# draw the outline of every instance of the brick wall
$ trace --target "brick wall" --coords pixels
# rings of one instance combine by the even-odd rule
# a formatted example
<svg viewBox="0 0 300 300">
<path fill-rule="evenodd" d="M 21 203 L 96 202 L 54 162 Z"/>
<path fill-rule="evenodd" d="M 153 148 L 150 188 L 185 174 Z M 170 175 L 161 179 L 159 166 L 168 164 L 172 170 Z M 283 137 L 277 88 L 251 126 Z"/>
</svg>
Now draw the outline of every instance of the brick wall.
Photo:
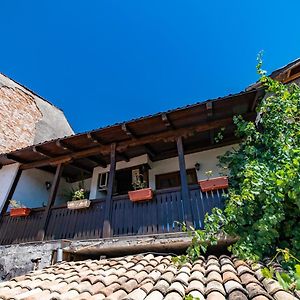
<svg viewBox="0 0 300 300">
<path fill-rule="evenodd" d="M 36 132 L 36 123 L 43 117 L 32 96 L 24 92 L 18 88 L 13 88 L 5 86 L 0 86 L 0 154 L 31 145 L 33 143 Z"/>
</svg>

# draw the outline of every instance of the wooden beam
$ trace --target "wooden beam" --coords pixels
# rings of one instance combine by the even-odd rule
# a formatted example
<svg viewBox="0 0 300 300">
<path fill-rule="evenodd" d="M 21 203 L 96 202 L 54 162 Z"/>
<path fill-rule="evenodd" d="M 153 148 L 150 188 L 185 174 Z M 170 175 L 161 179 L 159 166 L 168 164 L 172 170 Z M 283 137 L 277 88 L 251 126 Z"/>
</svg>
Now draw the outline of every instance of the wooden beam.
<svg viewBox="0 0 300 300">
<path fill-rule="evenodd" d="M 107 163 L 106 162 L 102 156 L 98 155 L 96 157 L 96 155 L 94 156 L 89 156 L 88 159 L 93 162 L 99 165 L 104 168 L 106 168 L 107 167 Z"/>
<path fill-rule="evenodd" d="M 250 108 L 250 112 L 256 111 L 255 110 L 256 106 L 258 102 L 265 93 L 265 90 L 263 89 L 259 89 L 261 90 L 258 90 L 252 103 Z"/>
<path fill-rule="evenodd" d="M 147 145 L 144 145 L 145 150 L 151 159 L 154 159 L 157 154 L 149 144 L 145 144 Z"/>
<path fill-rule="evenodd" d="M 116 164 L 116 144 L 114 143 L 112 144 L 111 144 L 110 165 L 109 175 L 108 182 L 108 187 L 106 199 L 105 204 L 105 214 L 103 226 L 103 238 L 107 238 L 112 236 L 111 219 L 112 221 L 112 199 L 114 183 L 115 178 Z"/>
<path fill-rule="evenodd" d="M 77 161 L 71 161 L 69 165 L 76 168 L 89 174 L 93 173 L 92 172 L 92 168 L 90 168 Z"/>
<path fill-rule="evenodd" d="M 122 153 L 118 151 L 117 154 L 117 155 L 120 159 L 126 161 L 124 162 L 129 162 L 130 160 L 130 158 L 125 154 L 127 153 L 122 152 L 124 153 Z"/>
<path fill-rule="evenodd" d="M 209 133 L 210 135 L 210 142 L 212 145 L 215 144 L 215 130 L 213 129 L 211 129 Z"/>
<path fill-rule="evenodd" d="M 128 126 L 128 125 L 125 124 L 127 123 L 123 123 L 121 126 L 122 132 L 123 130 L 126 134 L 128 136 L 133 139 L 137 138 L 136 137 L 136 136 Z"/>
<path fill-rule="evenodd" d="M 59 140 L 58 140 L 55 142 L 56 146 L 57 146 L 62 149 L 65 150 L 69 151 L 71 150 L 67 148 L 69 147 L 64 146 L 62 142 Z"/>
<path fill-rule="evenodd" d="M 208 119 L 211 119 L 213 116 L 213 103 L 212 101 L 208 101 L 207 103 L 206 101 L 206 105 L 207 115 Z"/>
<path fill-rule="evenodd" d="M 12 184 L 9 192 L 3 203 L 3 205 L 1 209 L 1 213 L 0 217 L 2 218 L 4 214 L 5 214 L 7 210 L 9 205 L 9 201 L 12 199 L 18 183 L 22 173 L 22 171 L 23 170 L 19 169 L 18 170 Z"/>
<path fill-rule="evenodd" d="M 170 120 L 169 119 L 166 113 L 162 113 L 161 116 L 163 122 L 165 126 L 169 129 L 174 129 L 174 127 Z"/>
<path fill-rule="evenodd" d="M 37 146 L 33 146 L 32 149 L 33 152 L 37 153 L 42 156 L 46 158 L 52 157 L 49 155 L 49 154 L 42 150 Z"/>
<path fill-rule="evenodd" d="M 22 159 L 17 157 L 13 154 L 9 153 L 10 154 L 4 154 L 4 155 L 8 160 L 12 160 L 18 163 L 22 164 L 27 163 L 26 161 Z"/>
<path fill-rule="evenodd" d="M 38 240 L 44 240 L 47 228 L 49 222 L 50 216 L 51 211 L 50 210 L 53 205 L 54 204 L 58 189 L 62 173 L 63 168 L 63 164 L 59 164 L 56 169 L 55 175 L 52 184 L 49 196 L 47 205 L 44 212 L 42 219 L 40 224 L 42 224 L 41 228 L 39 231 L 37 236 Z"/>
<path fill-rule="evenodd" d="M 186 224 L 191 224 L 193 219 L 192 218 L 192 212 L 190 200 L 190 196 L 187 178 L 186 166 L 185 161 L 183 145 L 182 137 L 178 137 L 177 140 L 177 147 L 179 163 L 180 174 L 181 182 L 181 186 L 182 200 L 184 211 L 185 216 L 184 217 Z"/>
<path fill-rule="evenodd" d="M 130 148 L 152 143 L 163 141 L 173 141 L 179 136 L 183 136 L 185 137 L 192 136 L 200 132 L 204 132 L 216 128 L 221 128 L 233 124 L 232 117 L 220 120 L 215 120 L 207 122 L 203 124 L 188 127 L 174 130 L 167 131 L 160 133 L 154 134 L 139 138 L 135 140 L 131 140 L 119 142 L 116 149 L 119 153 L 125 151 Z M 27 169 L 44 166 L 49 164 L 54 163 L 58 160 L 69 157 L 74 159 L 86 157 L 99 154 L 106 155 L 110 153 L 110 145 L 104 145 L 102 146 L 97 146 L 89 149 L 83 150 L 69 154 L 60 156 L 56 158 L 51 159 L 47 159 L 36 162 L 30 163 L 24 163 L 19 167 L 23 169 Z M 251 113 L 244 115 L 244 119 L 251 119 L 255 118 L 256 113 Z"/>
<path fill-rule="evenodd" d="M 96 144 L 103 145 L 105 144 L 101 138 L 97 137 L 94 133 L 90 132 L 91 133 L 87 133 L 87 138 L 91 140 L 92 142 Z"/>
</svg>

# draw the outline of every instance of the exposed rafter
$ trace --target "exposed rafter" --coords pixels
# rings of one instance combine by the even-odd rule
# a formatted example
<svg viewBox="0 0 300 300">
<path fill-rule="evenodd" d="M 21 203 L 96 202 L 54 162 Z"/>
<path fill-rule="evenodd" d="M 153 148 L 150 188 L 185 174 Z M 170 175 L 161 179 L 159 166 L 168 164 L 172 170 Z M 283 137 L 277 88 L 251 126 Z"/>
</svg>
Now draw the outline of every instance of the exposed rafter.
<svg viewBox="0 0 300 300">
<path fill-rule="evenodd" d="M 92 142 L 96 144 L 103 145 L 105 144 L 102 139 L 95 135 L 94 133 L 90 132 L 91 133 L 87 133 L 87 138 L 91 140 Z"/>
<path fill-rule="evenodd" d="M 215 130 L 213 129 L 211 129 L 209 133 L 210 135 L 210 142 L 212 145 L 215 144 Z"/>
<path fill-rule="evenodd" d="M 258 101 L 262 98 L 265 93 L 264 89 L 259 89 L 261 90 L 258 90 L 254 99 L 251 105 L 250 110 L 252 112 L 254 111 Z"/>
<path fill-rule="evenodd" d="M 209 121 L 205 123 L 191 126 L 170 131 L 166 131 L 159 133 L 154 134 L 141 137 L 135 140 L 129 140 L 123 141 L 118 143 L 117 147 L 117 151 L 122 153 L 130 148 L 141 146 L 148 144 L 155 143 L 166 140 L 174 140 L 174 137 L 181 136 L 192 136 L 198 133 L 202 132 L 206 132 L 212 129 L 222 128 L 227 126 L 233 124 L 232 116 L 221 120 L 217 120 Z M 33 168 L 39 166 L 49 165 L 50 163 L 54 163 L 59 160 L 67 157 L 71 157 L 75 159 L 96 155 L 100 153 L 105 156 L 110 154 L 110 145 L 104 145 L 102 146 L 96 146 L 92 148 L 78 151 L 73 153 L 62 155 L 56 158 L 50 159 L 52 160 L 47 159 L 36 162 L 27 163 L 20 166 L 24 169 Z M 256 114 L 254 113 L 245 114 L 244 117 L 246 120 L 255 118 Z"/>
<path fill-rule="evenodd" d="M 42 156 L 45 157 L 52 157 L 52 156 L 48 154 L 49 153 L 43 150 L 39 147 L 37 146 L 33 146 L 32 149 L 33 152 L 37 153 Z"/>
<path fill-rule="evenodd" d="M 118 157 L 122 160 L 126 161 L 127 162 L 131 159 L 125 154 L 127 153 L 121 152 L 123 153 L 119 152 L 118 152 L 116 153 L 117 157 Z"/>
<path fill-rule="evenodd" d="M 162 113 L 161 116 L 163 122 L 165 126 L 169 129 L 174 129 L 174 127 L 169 118 L 167 114 L 166 113 Z"/>
<path fill-rule="evenodd" d="M 23 164 L 27 162 L 26 161 L 22 159 L 21 159 L 14 155 L 10 153 L 8 154 L 4 154 L 4 157 L 5 155 L 7 159 L 12 160 L 19 163 Z"/>
<path fill-rule="evenodd" d="M 55 142 L 56 146 L 57 146 L 62 149 L 65 150 L 70 151 L 72 152 L 73 150 L 70 146 L 66 145 L 62 140 L 58 140 Z"/>
<path fill-rule="evenodd" d="M 123 130 L 126 134 L 128 136 L 133 139 L 137 138 L 136 137 L 136 136 L 128 126 L 128 125 L 125 124 L 127 123 L 123 123 L 121 126 L 122 132 Z"/>
<path fill-rule="evenodd" d="M 96 155 L 94 156 L 90 156 L 87 158 L 85 158 L 99 165 L 104 168 L 107 167 L 107 163 L 106 162 L 102 156 L 98 155 L 96 157 Z"/>
<path fill-rule="evenodd" d="M 145 144 L 147 145 L 144 145 L 145 150 L 149 156 L 151 160 L 154 159 L 157 154 L 149 144 Z"/>
<path fill-rule="evenodd" d="M 207 115 L 208 119 L 212 119 L 213 115 L 213 103 L 212 101 L 208 101 L 207 103 L 206 101 L 206 105 Z"/>
<path fill-rule="evenodd" d="M 92 173 L 92 168 L 88 167 L 81 163 L 77 161 L 72 161 L 70 164 L 70 165 L 75 167 L 86 172 L 90 174 Z"/>
</svg>

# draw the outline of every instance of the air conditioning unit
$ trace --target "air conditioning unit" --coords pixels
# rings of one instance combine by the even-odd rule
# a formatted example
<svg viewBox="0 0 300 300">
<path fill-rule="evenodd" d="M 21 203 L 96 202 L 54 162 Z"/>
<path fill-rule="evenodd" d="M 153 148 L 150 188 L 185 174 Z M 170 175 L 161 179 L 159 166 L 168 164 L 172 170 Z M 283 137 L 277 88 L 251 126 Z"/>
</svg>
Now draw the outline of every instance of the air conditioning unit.
<svg viewBox="0 0 300 300">
<path fill-rule="evenodd" d="M 107 190 L 107 186 L 108 182 L 109 172 L 104 172 L 106 173 L 100 173 L 98 179 L 98 190 L 101 191 L 105 191 Z"/>
</svg>

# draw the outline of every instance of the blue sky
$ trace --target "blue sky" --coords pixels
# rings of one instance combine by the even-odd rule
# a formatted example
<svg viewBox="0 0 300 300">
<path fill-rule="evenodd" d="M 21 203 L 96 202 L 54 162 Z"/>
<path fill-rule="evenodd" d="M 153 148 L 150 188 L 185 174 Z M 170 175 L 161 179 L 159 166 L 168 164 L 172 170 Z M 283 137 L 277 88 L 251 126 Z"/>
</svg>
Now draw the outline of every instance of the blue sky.
<svg viewBox="0 0 300 300">
<path fill-rule="evenodd" d="M 300 56 L 300 29 L 299 21 L 300 1 L 256 1 L 144 0 L 45 1 L 23 1 L 7 0 L 1 2 L 1 19 L 0 71 L 33 90 L 63 110 L 75 131 L 79 132 L 96 128 L 117 122 L 240 91 L 258 78 L 255 72 L 256 55 L 262 48 L 265 52 L 265 68 L 270 71 L 283 65 Z"/>
</svg>

